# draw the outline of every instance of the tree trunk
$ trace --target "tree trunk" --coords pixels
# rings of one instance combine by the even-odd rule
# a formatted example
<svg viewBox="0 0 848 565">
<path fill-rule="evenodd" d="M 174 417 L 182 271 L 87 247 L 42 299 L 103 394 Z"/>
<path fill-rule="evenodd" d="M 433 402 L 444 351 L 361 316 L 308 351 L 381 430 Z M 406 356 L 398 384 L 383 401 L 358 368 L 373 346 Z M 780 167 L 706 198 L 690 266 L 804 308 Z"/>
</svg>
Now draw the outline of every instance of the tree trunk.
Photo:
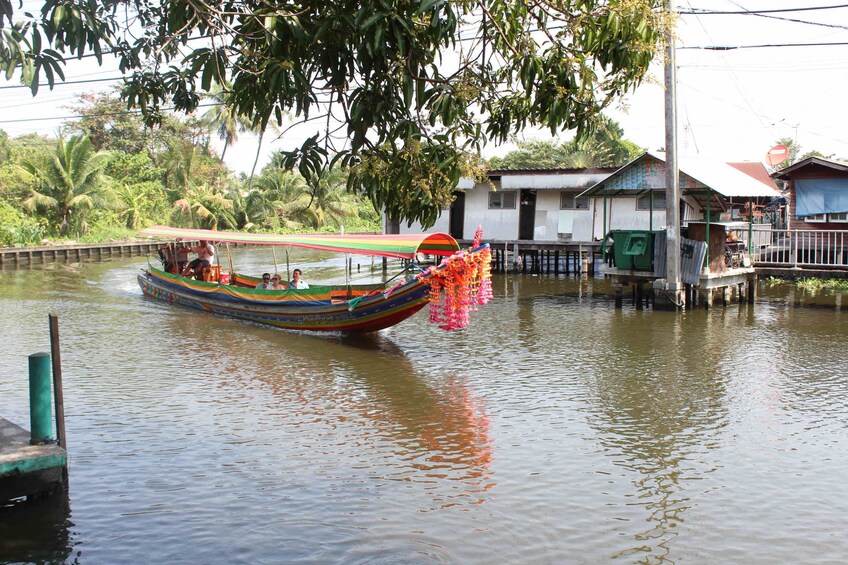
<svg viewBox="0 0 848 565">
<path fill-rule="evenodd" d="M 252 183 L 254 176 L 255 169 L 257 165 L 260 154 L 262 144 L 264 136 L 265 130 L 263 129 L 260 133 L 256 155 L 250 175 L 247 189 L 249 193 L 252 187 Z"/>
</svg>

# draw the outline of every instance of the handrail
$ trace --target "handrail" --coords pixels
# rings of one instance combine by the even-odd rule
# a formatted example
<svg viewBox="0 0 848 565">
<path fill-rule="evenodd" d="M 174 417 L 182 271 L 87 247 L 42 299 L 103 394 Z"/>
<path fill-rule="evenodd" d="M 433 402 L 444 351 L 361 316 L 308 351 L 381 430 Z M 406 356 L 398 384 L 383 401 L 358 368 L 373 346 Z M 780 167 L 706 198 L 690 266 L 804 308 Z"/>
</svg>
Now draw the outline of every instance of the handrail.
<svg viewBox="0 0 848 565">
<path fill-rule="evenodd" d="M 818 267 L 848 268 L 848 230 L 816 230 L 776 229 L 765 226 L 754 226 L 752 233 L 747 229 L 735 230 L 739 239 L 745 241 L 754 264 L 765 266 L 782 266 L 794 268 L 809 267 Z"/>
</svg>

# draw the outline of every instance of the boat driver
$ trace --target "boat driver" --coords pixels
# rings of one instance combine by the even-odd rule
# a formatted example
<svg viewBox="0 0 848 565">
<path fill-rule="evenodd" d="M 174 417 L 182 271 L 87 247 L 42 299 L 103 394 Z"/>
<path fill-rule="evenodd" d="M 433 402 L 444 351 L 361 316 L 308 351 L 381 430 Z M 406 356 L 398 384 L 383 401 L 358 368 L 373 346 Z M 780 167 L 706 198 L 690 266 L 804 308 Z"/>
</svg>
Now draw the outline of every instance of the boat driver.
<svg viewBox="0 0 848 565">
<path fill-rule="evenodd" d="M 185 268 L 182 273 L 183 276 L 187 276 L 189 272 L 193 272 L 195 278 L 199 280 L 202 274 L 203 268 L 210 266 L 215 254 L 215 249 L 213 245 L 204 240 L 200 240 L 199 245 L 190 250 L 197 253 L 198 257 L 189 263 Z"/>
</svg>

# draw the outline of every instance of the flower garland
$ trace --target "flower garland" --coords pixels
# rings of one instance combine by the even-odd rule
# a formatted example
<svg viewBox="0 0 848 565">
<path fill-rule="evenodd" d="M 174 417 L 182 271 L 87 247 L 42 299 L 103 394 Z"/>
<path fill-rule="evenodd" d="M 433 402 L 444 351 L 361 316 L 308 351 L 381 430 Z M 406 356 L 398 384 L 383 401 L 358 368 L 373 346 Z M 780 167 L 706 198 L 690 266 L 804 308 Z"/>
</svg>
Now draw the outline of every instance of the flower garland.
<svg viewBox="0 0 848 565">
<path fill-rule="evenodd" d="M 487 245 L 470 251 L 460 251 L 446 258 L 437 266 L 432 266 L 423 272 L 418 274 L 415 278 L 425 278 L 429 283 L 430 306 L 429 321 L 446 330 L 456 330 L 468 326 L 471 312 L 476 311 L 478 305 L 484 305 L 492 299 L 491 274 L 491 251 Z"/>
</svg>

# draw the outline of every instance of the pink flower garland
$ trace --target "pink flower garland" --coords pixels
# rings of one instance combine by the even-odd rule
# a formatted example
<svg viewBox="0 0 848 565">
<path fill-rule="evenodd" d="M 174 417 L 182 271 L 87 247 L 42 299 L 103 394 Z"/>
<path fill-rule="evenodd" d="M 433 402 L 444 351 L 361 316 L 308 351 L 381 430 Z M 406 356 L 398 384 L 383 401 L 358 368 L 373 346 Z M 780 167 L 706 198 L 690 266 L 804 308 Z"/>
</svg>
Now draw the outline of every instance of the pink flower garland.
<svg viewBox="0 0 848 565">
<path fill-rule="evenodd" d="M 426 278 L 430 284 L 430 304 L 429 321 L 448 331 L 468 327 L 470 320 L 470 312 L 477 310 L 477 306 L 486 304 L 493 298 L 491 282 L 491 250 L 487 247 L 474 252 L 460 251 L 444 259 L 438 267 L 431 267 L 419 274 L 417 278 Z M 478 227 L 478 236 L 483 237 Z"/>
</svg>

